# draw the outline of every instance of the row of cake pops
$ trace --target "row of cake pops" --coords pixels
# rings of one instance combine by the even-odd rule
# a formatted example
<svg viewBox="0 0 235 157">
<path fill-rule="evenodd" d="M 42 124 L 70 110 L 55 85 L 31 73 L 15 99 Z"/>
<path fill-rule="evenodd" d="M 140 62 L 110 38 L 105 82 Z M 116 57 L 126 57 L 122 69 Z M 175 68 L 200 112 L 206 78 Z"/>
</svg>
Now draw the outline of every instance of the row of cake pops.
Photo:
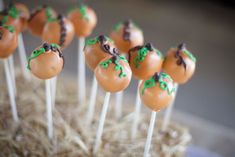
<svg viewBox="0 0 235 157">
<path fill-rule="evenodd" d="M 96 77 L 101 86 L 108 92 L 106 95 L 103 111 L 101 115 L 100 124 L 97 133 L 95 148 L 94 150 L 98 149 L 101 137 L 110 94 L 109 92 L 115 92 L 120 91 L 126 88 L 130 82 L 131 76 L 131 72 L 137 78 L 141 80 L 147 80 L 139 87 L 142 87 L 141 93 L 143 95 L 148 88 L 153 88 L 158 82 L 161 90 L 167 91 L 168 95 L 174 93 L 173 85 L 168 85 L 167 81 L 171 80 L 167 74 L 161 73 L 153 74 L 160 71 L 163 60 L 161 53 L 150 44 L 147 44 L 143 46 L 137 46 L 128 50 L 131 46 L 127 46 L 139 40 L 140 42 L 136 45 L 141 45 L 141 42 L 143 43 L 143 36 L 141 31 L 132 23 L 129 21 L 116 26 L 113 34 L 112 32 L 114 41 L 116 38 L 115 44 L 119 46 L 122 51 L 120 52 L 129 52 L 129 60 L 130 68 L 124 56 L 119 56 L 119 53 L 113 42 L 108 38 L 104 36 L 100 36 L 86 42 L 85 53 L 87 64 L 93 71 L 95 69 Z M 53 77 L 61 71 L 63 63 L 63 58 L 61 53 L 58 53 L 59 59 L 55 60 L 56 54 L 54 53 L 50 53 L 47 51 L 60 52 L 58 44 L 44 44 L 43 46 L 33 52 L 32 56 L 29 59 L 29 64 L 28 68 L 37 76 L 42 79 L 47 79 Z M 169 64 L 169 73 L 174 76 L 178 83 L 182 83 L 188 80 L 193 74 L 195 67 L 195 58 L 187 51 L 183 45 L 180 45 L 175 54 L 175 55 L 169 56 L 164 63 L 170 62 L 166 66 L 166 68 Z M 161 97 L 157 97 L 150 92 L 150 96 L 145 99 L 142 95 L 141 97 L 144 103 L 149 106 L 149 104 L 154 111 L 161 109 L 155 106 L 164 106 L 169 104 L 170 100 L 167 101 Z M 49 22 L 56 22 L 57 20 L 52 17 L 52 11 L 47 9 L 43 15 L 48 17 Z M 54 67 L 51 69 L 58 69 L 53 71 L 45 64 L 52 60 L 56 62 L 50 63 L 49 67 Z M 62 34 L 60 36 L 59 42 L 63 47 L 62 43 L 66 41 L 61 39 Z M 57 22 L 62 29 L 63 27 L 63 22 Z M 62 17 L 58 16 L 58 21 L 62 19 Z M 40 70 L 44 67 L 49 70 Z M 61 28 L 59 33 L 63 34 L 62 30 Z M 123 45 L 129 48 L 121 48 Z M 49 86 L 46 87 L 47 91 L 49 91 Z M 52 37 L 48 37 L 50 39 L 54 39 L 53 35 Z M 129 40 L 134 36 L 133 41 Z M 56 28 L 54 24 L 51 28 Z M 50 32 L 45 35 L 50 36 Z M 44 26 L 43 30 L 48 27 Z M 135 33 L 131 33 L 133 29 Z M 190 61 L 194 61 L 193 65 Z M 153 75 L 152 79 L 148 79 Z M 180 77 L 180 81 L 176 79 Z M 50 99 L 46 102 L 50 103 Z M 171 54 L 174 54 L 173 50 Z M 35 60 L 35 65 L 33 61 L 33 60 Z M 173 65 L 177 63 L 177 66 Z M 160 98 L 162 98 L 162 103 Z M 100 60 L 104 59 L 104 61 Z"/>
</svg>

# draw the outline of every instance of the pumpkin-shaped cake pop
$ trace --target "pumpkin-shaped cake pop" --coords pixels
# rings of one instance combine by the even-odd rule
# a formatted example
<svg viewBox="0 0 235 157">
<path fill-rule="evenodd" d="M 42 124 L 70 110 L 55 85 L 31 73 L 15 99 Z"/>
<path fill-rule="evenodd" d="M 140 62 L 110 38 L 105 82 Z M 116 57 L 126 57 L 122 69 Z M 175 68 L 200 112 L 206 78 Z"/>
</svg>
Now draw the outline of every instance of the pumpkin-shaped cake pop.
<svg viewBox="0 0 235 157">
<path fill-rule="evenodd" d="M 185 83 L 191 78 L 194 73 L 196 65 L 196 59 L 186 48 L 185 44 L 181 44 L 176 48 L 171 48 L 168 52 L 163 64 L 163 71 L 169 74 L 176 83 L 181 84 Z"/>
<path fill-rule="evenodd" d="M 37 77 L 41 79 L 48 79 L 53 77 L 57 75 L 62 71 L 64 63 L 64 59 L 61 50 L 60 52 L 60 47 L 56 44 L 52 44 L 44 43 L 44 44 L 32 52 L 31 56 L 28 59 L 28 69 Z"/>
<path fill-rule="evenodd" d="M 55 18 L 56 16 L 56 15 L 55 11 L 51 8 L 45 5 L 43 6 L 41 6 L 36 9 L 32 12 L 28 21 L 28 27 L 31 33 L 34 35 L 41 37 L 43 30 L 43 29 L 45 25 L 49 18 L 50 19 Z"/>
<path fill-rule="evenodd" d="M 152 110 L 157 111 L 159 111 L 169 105 L 170 105 L 174 98 L 175 94 L 175 89 L 174 84 L 172 79 L 168 74 L 164 73 L 155 73 L 152 77 L 147 80 L 142 81 L 141 85 L 139 87 L 141 101 Z"/>
<path fill-rule="evenodd" d="M 79 37 L 85 37 L 89 36 L 92 32 L 94 28 L 95 27 L 97 22 L 97 18 L 95 13 L 94 10 L 87 6 L 83 5 L 79 6 L 81 7 L 76 7 L 70 10 L 69 15 L 68 13 L 68 18 L 71 20 L 74 25 L 76 34 Z"/>
<path fill-rule="evenodd" d="M 131 80 L 132 73 L 128 63 L 124 56 L 115 55 L 110 57 L 107 57 L 102 60 L 96 68 L 95 71 L 95 75 L 98 82 L 101 86 L 106 92 L 116 92 L 121 91 L 128 87 L 129 84 Z"/>
<path fill-rule="evenodd" d="M 8 8 L 4 9 L 0 14 L 0 20 L 3 26 L 4 25 L 8 25 L 13 26 L 16 32 L 16 33 L 20 33 L 21 32 L 23 28 L 23 24 L 22 24 L 20 16 L 20 12 L 17 9 L 15 5 L 11 4 Z"/>
<path fill-rule="evenodd" d="M 114 40 L 115 44 L 117 47 L 121 52 L 122 53 L 128 53 L 128 52 L 130 49 L 139 45 L 143 45 L 144 43 L 144 39 L 142 30 L 137 26 L 130 20 L 126 21 L 125 22 L 116 24 L 113 31 L 111 32 L 110 37 L 110 38 Z"/>
<path fill-rule="evenodd" d="M 26 5 L 25 5 L 21 3 L 16 3 L 15 6 L 19 13 L 20 18 L 22 26 L 22 30 L 21 31 L 25 30 L 27 26 L 28 20 L 30 16 L 30 12 Z"/>
<path fill-rule="evenodd" d="M 162 66 L 163 60 L 164 59 L 163 56 L 160 51 L 156 49 L 149 43 L 148 43 L 144 46 L 137 46 L 129 50 L 129 63 L 134 77 L 140 80 L 144 80 L 150 78 L 154 73 L 159 72 L 160 72 Z"/>
<path fill-rule="evenodd" d="M 13 53 L 16 48 L 18 44 L 18 40 L 17 35 L 19 34 L 17 34 L 12 26 L 2 25 L 4 26 L 0 26 L 0 58 L 6 58 L 8 57 Z"/>
<path fill-rule="evenodd" d="M 86 44 L 84 50 L 85 56 L 85 60 L 88 67 L 92 70 L 94 70 L 101 60 L 104 59 L 104 58 L 118 53 L 117 49 L 116 49 L 112 40 L 106 36 L 102 35 L 99 36 L 93 39 L 90 39 L 86 40 Z"/>
<path fill-rule="evenodd" d="M 67 47 L 71 42 L 74 36 L 74 27 L 72 23 L 68 19 L 61 15 L 57 15 L 59 16 L 55 19 L 50 19 L 46 24 L 44 27 L 42 35 L 42 39 L 47 42 L 50 43 L 55 43 L 62 47 L 63 48 Z"/>
</svg>

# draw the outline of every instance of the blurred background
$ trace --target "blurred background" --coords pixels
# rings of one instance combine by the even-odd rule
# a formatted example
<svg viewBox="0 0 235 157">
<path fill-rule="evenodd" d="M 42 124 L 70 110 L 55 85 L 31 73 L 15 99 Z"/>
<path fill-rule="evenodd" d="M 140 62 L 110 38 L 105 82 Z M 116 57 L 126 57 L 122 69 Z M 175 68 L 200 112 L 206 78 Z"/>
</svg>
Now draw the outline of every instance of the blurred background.
<svg viewBox="0 0 235 157">
<path fill-rule="evenodd" d="M 196 72 L 192 79 L 185 85 L 180 85 L 175 104 L 175 109 L 173 115 L 173 119 L 188 126 L 193 136 L 193 147 L 188 151 L 198 157 L 205 155 L 209 157 L 208 151 L 216 153 L 209 153 L 213 156 L 235 157 L 235 115 L 235 71 L 234 67 L 235 49 L 235 3 L 231 0 L 223 1 L 197 0 L 94 0 L 88 0 L 83 2 L 90 6 L 97 12 L 98 20 L 98 24 L 90 38 L 102 34 L 108 35 L 116 23 L 130 18 L 142 28 L 146 42 L 151 42 L 157 48 L 165 54 L 170 47 L 175 46 L 182 42 L 186 43 L 188 48 L 197 58 L 197 67 Z M 31 10 L 39 5 L 46 4 L 51 6 L 60 13 L 66 13 L 73 5 L 77 5 L 78 1 L 74 0 L 42 0 L 38 1 L 26 0 L 15 0 L 27 4 Z M 68 77 L 76 77 L 77 71 L 77 38 L 75 38 L 71 45 L 64 51 L 66 61 L 65 68 L 62 75 Z M 34 48 L 41 44 L 41 40 L 33 36 L 28 31 L 23 34 L 28 56 Z M 130 95 L 128 100 L 125 96 L 124 102 L 133 103 L 136 92 L 137 81 L 133 80 L 130 86 L 124 93 Z M 91 72 L 87 68 L 88 84 L 91 83 L 92 76 Z M 197 155 L 191 152 L 202 152 Z"/>
</svg>

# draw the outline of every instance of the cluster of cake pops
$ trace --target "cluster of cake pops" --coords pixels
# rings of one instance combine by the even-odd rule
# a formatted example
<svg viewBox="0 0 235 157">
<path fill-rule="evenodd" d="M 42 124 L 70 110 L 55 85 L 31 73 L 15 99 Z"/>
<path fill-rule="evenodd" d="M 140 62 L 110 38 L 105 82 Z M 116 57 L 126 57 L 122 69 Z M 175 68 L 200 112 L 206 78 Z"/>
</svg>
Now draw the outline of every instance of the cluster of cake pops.
<svg viewBox="0 0 235 157">
<path fill-rule="evenodd" d="M 181 44 L 177 47 L 169 50 L 166 57 L 150 43 L 144 44 L 144 40 L 143 31 L 133 22 L 129 20 L 116 24 L 109 37 L 104 35 L 100 35 L 94 38 L 85 40 L 85 38 L 91 34 L 97 22 L 97 18 L 95 12 L 90 8 L 84 5 L 72 9 L 67 16 L 58 13 L 50 7 L 45 5 L 37 8 L 30 14 L 28 8 L 21 3 L 11 4 L 0 15 L 1 22 L 0 31 L 0 59 L 8 58 L 14 51 L 18 44 L 17 35 L 28 28 L 32 34 L 42 39 L 43 44 L 35 49 L 29 58 L 27 67 L 33 75 L 40 79 L 45 80 L 48 128 L 48 137 L 53 139 L 53 130 L 52 113 L 55 96 L 56 79 L 52 80 L 62 71 L 65 62 L 61 50 L 65 49 L 71 43 L 75 34 L 79 37 L 78 57 L 78 67 L 79 101 L 80 105 L 86 103 L 85 63 L 94 73 L 91 93 L 89 99 L 87 114 L 87 126 L 88 128 L 94 116 L 97 91 L 98 85 L 106 92 L 95 139 L 93 153 L 96 154 L 99 150 L 102 139 L 102 134 L 108 109 L 110 97 L 111 93 L 119 93 L 119 105 L 116 106 L 120 110 L 122 103 L 122 93 L 129 85 L 133 75 L 135 79 L 139 80 L 137 91 L 133 121 L 131 128 L 132 133 L 130 138 L 135 139 L 137 135 L 141 102 L 153 111 L 152 112 L 144 154 L 145 157 L 149 155 L 154 125 L 156 117 L 156 113 L 170 105 L 171 107 L 175 98 L 178 84 L 184 84 L 191 78 L 195 70 L 196 59 L 186 48 L 185 44 Z M 12 108 L 13 118 L 18 122 L 18 117 L 15 103 L 10 71 L 6 59 L 4 62 L 9 92 Z M 165 126 L 169 118 L 169 113 L 165 121 Z"/>
</svg>

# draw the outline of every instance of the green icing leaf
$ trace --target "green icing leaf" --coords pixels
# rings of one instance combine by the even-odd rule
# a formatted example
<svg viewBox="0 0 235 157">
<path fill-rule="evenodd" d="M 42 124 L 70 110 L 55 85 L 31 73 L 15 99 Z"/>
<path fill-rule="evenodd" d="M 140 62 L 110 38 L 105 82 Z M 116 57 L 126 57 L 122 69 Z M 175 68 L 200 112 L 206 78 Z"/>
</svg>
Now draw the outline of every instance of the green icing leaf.
<svg viewBox="0 0 235 157">
<path fill-rule="evenodd" d="M 2 22 L 2 25 L 5 25 L 7 21 L 8 17 L 9 16 L 4 16 L 1 22 Z"/>
<path fill-rule="evenodd" d="M 161 59 L 164 59 L 164 57 L 160 51 L 154 48 L 153 49 L 158 55 L 158 57 L 159 55 Z"/>
<path fill-rule="evenodd" d="M 192 53 L 185 49 L 183 50 L 182 50 L 184 54 L 185 54 L 194 62 L 196 62 L 196 58 Z"/>
<path fill-rule="evenodd" d="M 60 49 L 60 46 L 54 43 L 50 44 L 51 46 L 56 48 L 59 49 Z"/>
<path fill-rule="evenodd" d="M 144 61 L 144 60 L 147 55 L 149 51 L 146 47 L 143 47 L 139 50 L 138 50 L 136 58 L 135 57 L 134 62 L 135 68 L 138 68 L 139 67 L 139 63 L 143 61 Z"/>
<path fill-rule="evenodd" d="M 49 7 L 47 7 L 46 10 L 45 15 L 46 13 L 47 21 L 49 22 L 53 22 L 57 20 L 56 18 L 52 17 L 52 9 Z"/>
<path fill-rule="evenodd" d="M 176 89 L 174 87 L 170 87 L 168 83 L 164 80 L 168 79 L 172 80 L 170 76 L 168 74 L 164 73 L 160 73 L 158 80 L 159 85 L 162 90 L 167 91 L 170 96 L 173 92 L 175 92 Z M 157 84 L 155 79 L 154 78 L 153 76 L 152 78 L 149 78 L 151 79 L 145 81 L 144 84 L 143 88 L 141 90 L 141 94 L 144 94 L 144 92 L 147 88 L 151 88 L 155 86 Z"/>
<path fill-rule="evenodd" d="M 119 76 L 119 78 L 126 77 L 126 75 L 123 71 L 123 67 L 119 64 L 119 61 L 122 60 L 126 62 L 128 61 L 124 58 L 126 57 L 121 56 L 117 56 L 117 58 L 114 62 L 115 66 L 115 70 L 118 71 L 119 70 L 120 71 Z M 109 64 L 112 63 L 113 63 L 112 58 L 109 59 L 100 63 L 99 65 L 106 69 L 107 67 L 108 69 Z"/>
<path fill-rule="evenodd" d="M 87 6 L 83 5 L 81 5 L 79 9 L 80 13 L 82 14 L 82 18 L 83 18 L 89 21 L 89 19 L 87 15 Z"/>
<path fill-rule="evenodd" d="M 30 64 L 31 60 L 37 57 L 43 53 L 46 52 L 44 48 L 42 47 L 38 49 L 34 51 L 33 51 L 31 55 L 28 59 L 27 69 L 31 70 L 30 69 Z"/>
<path fill-rule="evenodd" d="M 98 38 L 93 38 L 95 39 L 88 39 L 85 41 L 85 45 L 91 45 L 95 44 L 99 41 Z"/>
<path fill-rule="evenodd" d="M 8 15 L 13 18 L 18 18 L 20 13 L 15 6 L 12 6 L 8 11 Z"/>
<path fill-rule="evenodd" d="M 118 23 L 114 26 L 114 30 L 117 31 L 119 31 L 120 27 L 121 29 L 122 23 L 120 22 Z"/>
</svg>

